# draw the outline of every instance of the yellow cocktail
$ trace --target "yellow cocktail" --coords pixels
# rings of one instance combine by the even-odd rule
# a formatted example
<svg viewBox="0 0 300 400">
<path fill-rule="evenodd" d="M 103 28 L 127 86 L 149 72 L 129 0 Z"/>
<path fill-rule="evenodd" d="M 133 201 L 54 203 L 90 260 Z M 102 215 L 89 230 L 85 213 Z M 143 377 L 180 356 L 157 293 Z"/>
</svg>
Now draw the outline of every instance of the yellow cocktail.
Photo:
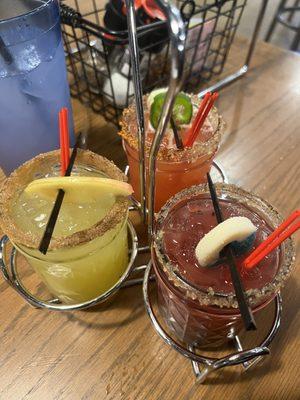
<svg viewBox="0 0 300 400">
<path fill-rule="evenodd" d="M 125 193 L 107 190 L 101 191 L 98 186 L 93 187 L 95 179 L 87 179 L 93 184 L 77 186 L 74 190 L 74 184 L 65 187 L 65 198 L 63 202 L 48 251 L 46 256 L 39 252 L 38 247 L 54 203 L 55 199 L 51 192 L 48 197 L 38 191 L 28 192 L 24 190 L 30 182 L 40 178 L 59 176 L 58 152 L 51 152 L 39 156 L 20 167 L 6 180 L 1 195 L 0 204 L 1 208 L 0 221 L 3 230 L 8 236 L 15 246 L 27 259 L 51 292 L 63 302 L 69 304 L 87 301 L 101 295 L 115 285 L 127 268 L 128 260 L 127 228 L 128 206 L 128 200 Z M 79 151 L 73 171 L 72 176 L 99 177 L 105 177 L 125 181 L 126 177 L 115 165 L 102 157 L 87 151 Z M 118 185 L 125 186 L 121 181 Z"/>
</svg>

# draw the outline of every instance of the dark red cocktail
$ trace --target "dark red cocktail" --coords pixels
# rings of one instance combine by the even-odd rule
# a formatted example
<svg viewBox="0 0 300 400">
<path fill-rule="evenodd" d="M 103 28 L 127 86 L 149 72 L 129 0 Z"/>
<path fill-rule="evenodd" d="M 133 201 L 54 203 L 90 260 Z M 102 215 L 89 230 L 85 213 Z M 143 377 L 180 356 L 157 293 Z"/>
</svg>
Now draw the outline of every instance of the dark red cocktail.
<svg viewBox="0 0 300 400">
<path fill-rule="evenodd" d="M 205 268 L 199 265 L 195 255 L 195 249 L 200 239 L 217 224 L 211 199 L 206 185 L 201 185 L 184 191 L 173 197 L 159 213 L 157 231 L 153 248 L 153 262 L 158 284 L 158 302 L 160 311 L 167 324 L 180 340 L 186 343 L 200 345 L 220 345 L 228 339 L 238 333 L 242 326 L 242 322 L 235 295 L 228 266 L 224 264 L 217 267 Z M 263 259 L 254 269 L 247 271 L 242 267 L 244 259 L 273 231 L 274 227 L 280 223 L 281 219 L 279 215 L 268 203 L 256 196 L 232 185 L 218 184 L 216 186 L 221 206 L 225 219 L 235 216 L 241 216 L 248 217 L 257 228 L 255 241 L 248 253 L 236 258 L 236 263 L 246 290 L 249 303 L 255 313 L 268 304 L 279 290 L 284 280 L 289 274 L 293 261 L 293 245 L 290 239 Z"/>
</svg>

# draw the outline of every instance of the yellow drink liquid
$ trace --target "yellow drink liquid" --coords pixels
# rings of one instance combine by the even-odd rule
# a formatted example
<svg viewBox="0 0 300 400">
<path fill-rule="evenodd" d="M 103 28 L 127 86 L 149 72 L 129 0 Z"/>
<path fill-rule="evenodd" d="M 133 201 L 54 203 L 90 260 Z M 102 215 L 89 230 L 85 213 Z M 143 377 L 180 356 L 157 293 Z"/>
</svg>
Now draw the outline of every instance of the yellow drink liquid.
<svg viewBox="0 0 300 400">
<path fill-rule="evenodd" d="M 16 247 L 25 255 L 28 261 L 39 275 L 50 291 L 64 303 L 74 303 L 83 302 L 99 296 L 114 286 L 126 270 L 128 264 L 127 217 L 122 222 L 86 243 L 72 247 L 67 247 L 48 251 L 45 256 L 36 249 L 32 249 L 15 243 Z M 79 231 L 87 230 L 105 217 L 116 201 L 116 197 L 111 194 L 105 194 L 97 201 L 81 203 L 77 202 L 63 202 L 54 231 L 53 237 L 67 237 Z M 16 224 L 24 231 L 30 232 L 34 236 L 42 236 L 55 200 L 51 201 L 41 197 L 37 194 L 32 195 L 22 192 L 14 204 L 12 210 Z M 83 171 L 77 166 L 77 172 L 71 175 L 78 175 L 104 177 L 104 175 L 94 170 Z"/>
</svg>

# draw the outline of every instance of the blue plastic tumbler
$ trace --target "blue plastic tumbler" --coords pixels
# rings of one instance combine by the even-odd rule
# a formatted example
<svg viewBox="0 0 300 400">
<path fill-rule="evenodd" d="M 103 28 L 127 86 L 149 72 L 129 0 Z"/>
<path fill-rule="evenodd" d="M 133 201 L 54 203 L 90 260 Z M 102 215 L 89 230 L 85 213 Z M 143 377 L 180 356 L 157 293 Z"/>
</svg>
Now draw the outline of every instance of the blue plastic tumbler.
<svg viewBox="0 0 300 400">
<path fill-rule="evenodd" d="M 65 107 L 69 108 L 71 141 L 73 145 L 74 139 L 69 90 L 60 25 L 59 6 L 58 0 L 0 0 L 0 166 L 7 175 L 25 161 L 40 153 L 59 148 L 58 113 L 61 108 Z"/>
</svg>

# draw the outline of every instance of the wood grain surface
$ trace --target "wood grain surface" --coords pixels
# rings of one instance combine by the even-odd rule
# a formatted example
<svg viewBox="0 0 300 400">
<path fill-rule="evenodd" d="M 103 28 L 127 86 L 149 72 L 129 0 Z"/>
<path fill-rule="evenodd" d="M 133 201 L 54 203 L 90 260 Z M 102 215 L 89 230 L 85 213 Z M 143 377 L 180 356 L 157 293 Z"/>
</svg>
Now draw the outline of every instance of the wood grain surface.
<svg viewBox="0 0 300 400">
<path fill-rule="evenodd" d="M 196 383 L 189 362 L 165 344 L 154 331 L 144 309 L 141 286 L 121 290 L 110 305 L 86 311 L 61 313 L 31 309 L 2 279 L 0 283 L 0 400 L 77 400 L 81 399 L 134 400 L 216 400 L 220 399 L 259 400 L 296 400 L 300 398 L 299 379 L 300 359 L 299 336 L 299 304 L 300 280 L 299 261 L 296 270 L 283 291 L 284 311 L 281 329 L 271 347 L 271 355 L 253 369 L 243 373 L 241 367 L 234 367 L 213 373 L 203 385 Z M 286 216 L 300 204 L 300 57 L 278 49 L 268 44 L 260 43 L 257 48 L 252 68 L 247 76 L 222 91 L 218 106 L 227 122 L 227 134 L 218 158 L 227 172 L 230 181 L 257 192 L 271 202 Z M 75 102 L 74 107 L 77 128 L 87 133 L 87 145 L 114 160 L 122 167 L 125 161 L 119 139 L 113 129 L 104 126 L 102 119 Z M 257 343 L 266 331 L 272 318 L 273 307 L 271 305 L 259 318 L 259 332 L 243 338 L 247 346 Z M 28 270 L 24 275 L 26 285 L 39 293 L 43 290 L 37 278 Z M 240 51 L 244 45 L 241 41 L 232 59 L 233 65 L 239 66 Z"/>
</svg>

